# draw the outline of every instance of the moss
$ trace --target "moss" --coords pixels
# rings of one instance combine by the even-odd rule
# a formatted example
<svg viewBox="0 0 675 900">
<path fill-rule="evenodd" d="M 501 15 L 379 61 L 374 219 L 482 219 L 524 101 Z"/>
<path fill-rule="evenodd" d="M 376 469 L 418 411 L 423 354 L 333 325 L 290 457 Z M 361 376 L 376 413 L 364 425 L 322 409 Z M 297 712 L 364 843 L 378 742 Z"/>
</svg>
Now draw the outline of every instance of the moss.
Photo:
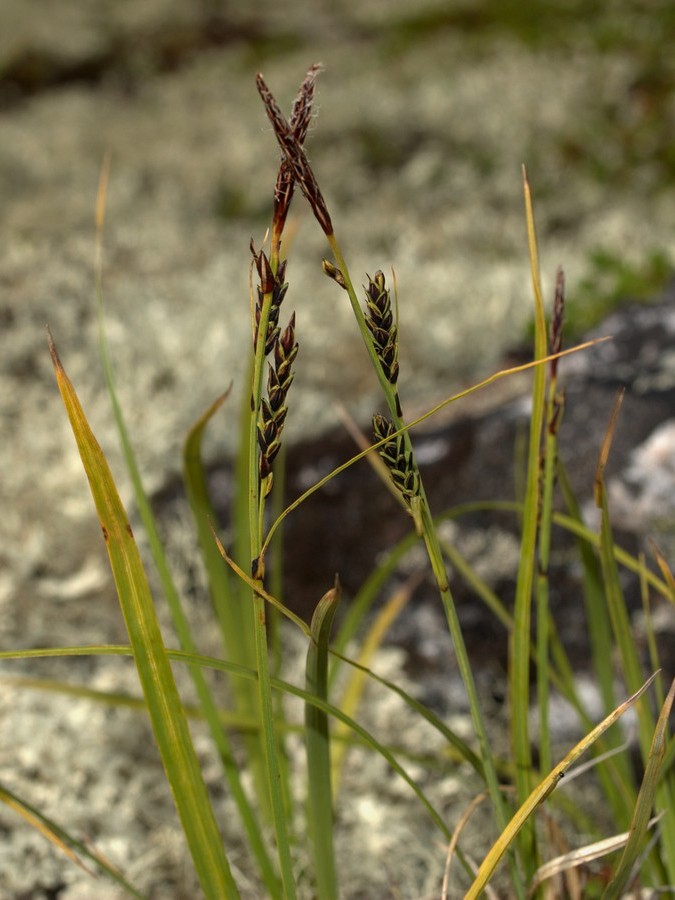
<svg viewBox="0 0 675 900">
<path fill-rule="evenodd" d="M 611 313 L 627 302 L 648 304 L 655 301 L 673 275 L 673 265 L 668 255 L 662 249 L 653 249 L 638 265 L 604 248 L 597 248 L 590 253 L 587 274 L 568 290 L 565 309 L 565 336 L 567 341 L 580 339 Z M 529 319 L 525 332 L 526 341 L 531 342 L 534 332 L 533 320 Z"/>
<path fill-rule="evenodd" d="M 591 253 L 589 272 L 579 283 L 569 299 L 566 312 L 566 330 L 570 336 L 578 336 L 593 327 L 622 303 L 628 300 L 648 303 L 657 296 L 673 273 L 672 264 L 665 252 L 656 248 L 637 265 L 604 248 L 598 248 Z"/>
</svg>

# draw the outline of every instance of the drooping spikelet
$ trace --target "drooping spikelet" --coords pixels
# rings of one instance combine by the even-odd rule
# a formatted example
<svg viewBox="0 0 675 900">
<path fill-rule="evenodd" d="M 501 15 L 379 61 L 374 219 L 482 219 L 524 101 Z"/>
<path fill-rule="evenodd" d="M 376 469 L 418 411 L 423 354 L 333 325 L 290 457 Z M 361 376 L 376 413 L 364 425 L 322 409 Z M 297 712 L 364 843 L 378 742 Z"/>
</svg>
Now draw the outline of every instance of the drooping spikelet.
<svg viewBox="0 0 675 900">
<path fill-rule="evenodd" d="M 420 487 L 420 478 L 412 457 L 412 451 L 406 450 L 404 436 L 399 434 L 386 441 L 378 450 L 379 454 L 389 471 L 395 485 L 408 502 L 419 495 Z M 376 443 L 395 434 L 396 429 L 393 423 L 380 414 L 376 414 L 373 418 L 373 430 Z"/>
<path fill-rule="evenodd" d="M 257 87 L 281 149 L 294 177 L 308 201 L 316 218 L 325 234 L 329 236 L 333 234 L 332 222 L 324 199 L 309 163 L 301 142 L 281 110 L 276 100 L 262 77 L 259 73 L 256 77 Z"/>
<path fill-rule="evenodd" d="M 299 89 L 294 101 L 289 122 L 289 126 L 294 137 L 298 144 L 302 146 L 306 137 L 311 119 L 316 78 L 321 69 L 321 65 L 315 64 L 308 71 Z M 272 227 L 272 245 L 280 241 L 293 194 L 295 181 L 292 168 L 285 156 L 281 161 L 274 192 L 274 205 Z"/>
</svg>

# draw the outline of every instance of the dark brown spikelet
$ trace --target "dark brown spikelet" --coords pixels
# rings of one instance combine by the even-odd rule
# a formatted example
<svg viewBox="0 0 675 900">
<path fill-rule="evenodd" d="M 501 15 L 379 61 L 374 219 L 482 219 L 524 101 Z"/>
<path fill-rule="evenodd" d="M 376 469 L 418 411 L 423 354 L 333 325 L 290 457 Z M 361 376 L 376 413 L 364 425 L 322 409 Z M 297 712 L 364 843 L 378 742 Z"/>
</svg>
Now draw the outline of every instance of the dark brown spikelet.
<svg viewBox="0 0 675 900">
<path fill-rule="evenodd" d="M 553 311 L 550 330 L 550 353 L 555 354 L 560 353 L 562 346 L 565 298 L 565 286 L 564 273 L 561 267 L 557 267 Z M 552 379 L 556 377 L 557 371 L 558 359 L 551 360 L 551 373 Z"/>
<path fill-rule="evenodd" d="M 288 325 L 276 340 L 274 348 L 274 365 L 270 364 L 268 368 L 267 397 L 262 399 L 261 404 L 260 419 L 257 429 L 260 452 L 259 463 L 259 475 L 262 482 L 272 473 L 272 464 L 281 447 L 281 435 L 287 414 L 286 398 L 293 379 L 292 367 L 298 352 L 298 345 L 295 339 L 295 314 L 293 314 Z"/>
<path fill-rule="evenodd" d="M 563 327 L 564 323 L 565 291 L 564 273 L 561 267 L 557 267 L 555 291 L 550 333 L 550 354 L 560 353 L 562 346 Z M 565 396 L 563 391 L 556 391 L 552 404 L 548 428 L 550 435 L 556 435 L 559 429 L 563 414 L 565 402 Z M 559 358 L 554 358 L 550 364 L 550 376 L 552 382 L 556 382 Z"/>
<path fill-rule="evenodd" d="M 414 464 L 411 451 L 406 451 L 404 438 L 402 434 L 393 437 L 377 449 L 378 453 L 389 470 L 394 484 L 408 502 L 419 495 L 420 485 L 419 475 Z M 393 423 L 380 414 L 376 414 L 373 418 L 373 431 L 376 443 L 395 434 L 396 430 Z"/>
<path fill-rule="evenodd" d="M 280 237 L 283 231 L 294 192 L 294 179 L 292 170 L 285 157 L 281 162 L 276 181 L 274 191 L 273 216 L 272 225 L 273 240 Z"/>
<path fill-rule="evenodd" d="M 291 110 L 290 125 L 296 139 L 301 145 L 305 141 L 313 113 L 313 102 L 317 75 L 322 71 L 322 65 L 317 63 L 312 65 L 306 74 L 297 93 Z"/>
<path fill-rule="evenodd" d="M 322 268 L 325 274 L 336 282 L 341 287 L 346 290 L 347 286 L 343 275 L 340 269 L 328 260 L 324 259 L 322 261 Z"/>
<path fill-rule="evenodd" d="M 287 392 L 293 377 L 291 369 L 298 352 L 298 345 L 295 339 L 295 313 L 293 313 L 289 323 L 277 342 L 275 348 L 275 371 L 285 392 Z"/>
<path fill-rule="evenodd" d="M 251 250 L 260 279 L 260 283 L 257 289 L 257 298 L 255 306 L 254 348 L 257 343 L 258 331 L 265 294 L 272 294 L 265 345 L 265 355 L 271 353 L 275 346 L 279 333 L 278 323 L 281 304 L 287 291 L 288 285 L 284 280 L 286 268 L 286 259 L 280 263 L 275 274 L 264 251 L 256 252 L 252 241 Z"/>
<path fill-rule="evenodd" d="M 397 327 L 394 323 L 391 307 L 390 294 L 385 285 L 385 275 L 379 270 L 372 279 L 368 275 L 369 281 L 366 291 L 366 300 L 367 304 L 366 323 L 372 335 L 375 349 L 385 375 L 390 384 L 395 385 L 399 375 L 398 352 L 398 338 Z"/>
<path fill-rule="evenodd" d="M 326 235 L 333 235 L 333 226 L 324 200 L 301 143 L 280 108 L 276 100 L 266 84 L 260 72 L 256 77 L 256 84 L 281 149 L 294 177 L 308 201 L 317 220 Z"/>
<path fill-rule="evenodd" d="M 299 89 L 293 104 L 289 125 L 298 143 L 302 145 L 306 137 L 311 120 L 316 78 L 322 67 L 317 64 L 309 69 Z M 273 236 L 280 237 L 284 227 L 294 190 L 294 181 L 293 170 L 286 158 L 283 158 L 280 166 L 274 191 Z"/>
</svg>

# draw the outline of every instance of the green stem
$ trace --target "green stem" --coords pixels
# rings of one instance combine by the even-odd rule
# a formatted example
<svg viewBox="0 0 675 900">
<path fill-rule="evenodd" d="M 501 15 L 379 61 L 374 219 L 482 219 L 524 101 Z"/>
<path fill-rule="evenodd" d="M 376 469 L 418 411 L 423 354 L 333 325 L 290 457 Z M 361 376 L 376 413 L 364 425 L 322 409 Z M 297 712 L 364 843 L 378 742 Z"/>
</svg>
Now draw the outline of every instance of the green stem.
<svg viewBox="0 0 675 900">
<path fill-rule="evenodd" d="M 411 452 L 411 459 L 419 477 L 419 519 L 421 523 L 421 533 L 437 585 L 453 642 L 459 670 L 466 689 L 473 724 L 479 744 L 488 789 L 493 805 L 499 829 L 505 830 L 508 821 L 507 810 L 500 790 L 496 769 L 480 707 L 478 695 L 452 594 L 450 588 L 441 549 L 421 476 L 417 467 L 408 429 L 403 432 L 407 452 Z M 404 428 L 405 424 L 398 410 L 397 392 L 386 377 L 379 359 L 362 309 L 355 292 L 346 263 L 336 237 L 332 234 L 327 237 L 337 265 L 342 275 L 356 321 L 387 404 L 390 415 L 397 431 Z M 512 863 L 513 882 L 519 898 L 525 895 L 520 877 Z"/>
<path fill-rule="evenodd" d="M 254 589 L 252 595 L 258 688 L 264 752 L 270 798 L 284 894 L 288 900 L 294 900 L 296 893 L 293 875 L 288 828 L 288 804 L 282 782 L 278 740 L 275 731 L 275 720 L 270 675 L 265 601 L 258 591 Z M 265 348 L 273 293 L 264 293 L 257 333 L 251 394 L 249 473 L 249 503 L 250 551 L 253 577 L 258 587 L 263 588 L 263 567 L 259 561 L 262 545 L 264 510 L 264 497 L 260 489 L 259 475 L 257 429 L 260 414 L 265 358 Z M 272 258 L 272 268 L 276 273 L 278 258 Z"/>
<path fill-rule="evenodd" d="M 536 650 L 537 658 L 537 702 L 539 714 L 540 771 L 545 774 L 549 772 L 552 767 L 551 745 L 549 723 L 549 685 L 550 681 L 549 660 L 550 631 L 549 592 L 549 575 L 551 532 L 551 523 L 557 454 L 557 422 L 560 412 L 559 399 L 556 395 L 557 379 L 553 376 L 549 385 L 547 412 L 547 427 L 545 443 L 541 522 L 539 528 L 539 563 L 536 588 L 537 600 Z"/>
<path fill-rule="evenodd" d="M 331 752 L 329 722 L 328 717 L 324 711 L 311 704 L 305 704 L 306 743 L 308 774 L 308 816 L 314 852 L 317 892 L 321 900 L 336 900 L 338 894 L 333 842 L 333 799 L 331 783 Z M 330 632 L 340 596 L 338 583 L 324 596 L 317 606 L 312 621 L 312 635 L 307 652 L 305 685 L 307 693 L 328 702 L 328 659 Z"/>
</svg>

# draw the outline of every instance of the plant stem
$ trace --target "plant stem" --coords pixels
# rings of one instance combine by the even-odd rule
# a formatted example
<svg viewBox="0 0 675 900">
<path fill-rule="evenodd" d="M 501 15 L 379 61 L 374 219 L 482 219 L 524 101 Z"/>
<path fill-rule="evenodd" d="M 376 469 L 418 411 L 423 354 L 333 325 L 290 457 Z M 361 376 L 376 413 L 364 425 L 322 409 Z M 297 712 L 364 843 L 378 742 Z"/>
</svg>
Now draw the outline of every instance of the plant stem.
<svg viewBox="0 0 675 900">
<path fill-rule="evenodd" d="M 420 474 L 419 502 L 418 507 L 421 532 L 444 610 L 455 650 L 458 667 L 467 693 L 473 726 L 479 743 L 481 759 L 484 766 L 486 781 L 495 812 L 498 827 L 501 831 L 507 826 L 508 818 L 505 803 L 500 790 L 492 753 L 480 706 L 476 687 L 457 612 L 450 588 L 442 552 L 428 502 L 422 479 Z M 386 377 L 375 349 L 372 336 L 367 326 L 364 314 L 355 292 L 346 263 L 335 234 L 328 234 L 327 238 L 342 276 L 358 326 L 387 404 L 391 418 L 397 431 L 406 426 L 400 413 L 397 392 Z M 406 448 L 419 475 L 408 429 L 403 431 Z M 512 873 L 518 896 L 524 896 L 522 885 L 514 864 Z"/>
<path fill-rule="evenodd" d="M 288 831 L 288 811 L 285 793 L 283 789 L 279 757 L 279 746 L 274 724 L 274 710 L 270 677 L 265 601 L 258 591 L 253 590 L 252 595 L 258 688 L 264 752 L 270 798 L 284 893 L 285 897 L 292 900 L 296 897 Z M 249 501 L 250 551 L 253 580 L 262 588 L 264 567 L 260 563 L 264 513 L 264 499 L 259 478 L 257 429 L 260 416 L 266 341 L 273 295 L 271 290 L 263 295 L 261 310 L 257 331 L 251 394 L 249 473 Z M 278 261 L 278 257 L 272 259 L 273 273 L 277 269 Z"/>
</svg>

